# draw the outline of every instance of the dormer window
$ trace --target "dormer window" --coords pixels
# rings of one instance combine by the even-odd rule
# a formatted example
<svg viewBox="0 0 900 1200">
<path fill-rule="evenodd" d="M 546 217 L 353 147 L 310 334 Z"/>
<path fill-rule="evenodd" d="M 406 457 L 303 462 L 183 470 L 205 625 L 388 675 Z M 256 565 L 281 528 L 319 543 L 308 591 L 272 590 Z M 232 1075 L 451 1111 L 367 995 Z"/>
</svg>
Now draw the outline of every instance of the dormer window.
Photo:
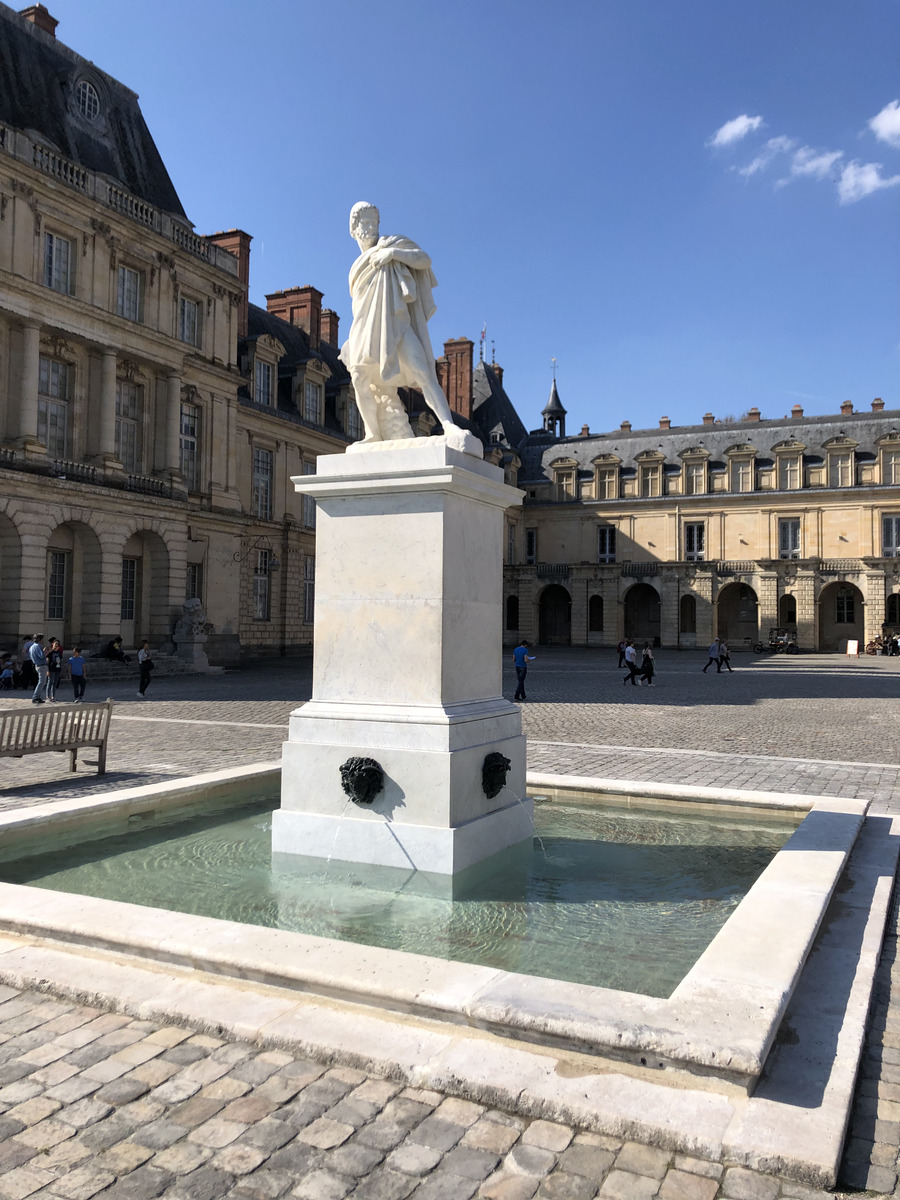
<svg viewBox="0 0 900 1200">
<path fill-rule="evenodd" d="M 100 114 L 101 105 L 98 91 L 89 80 L 82 79 L 76 84 L 75 97 L 78 110 L 85 119 L 92 122 L 96 121 Z"/>
<path fill-rule="evenodd" d="M 756 450 L 752 445 L 734 445 L 726 451 L 729 461 L 729 474 L 730 488 L 732 492 L 746 493 L 753 492 L 755 485 L 755 462 Z"/>
<path fill-rule="evenodd" d="M 257 404 L 268 407 L 272 406 L 273 390 L 273 368 L 271 364 L 257 359 L 255 363 L 255 380 L 254 399 Z"/>
<path fill-rule="evenodd" d="M 571 459 L 562 459 L 551 463 L 555 488 L 555 499 L 560 502 L 570 501 L 576 499 L 576 477 L 577 463 Z"/>
<path fill-rule="evenodd" d="M 620 460 L 614 456 L 601 456 L 593 460 L 595 471 L 595 496 L 597 500 L 614 500 L 619 498 L 619 476 Z"/>
<path fill-rule="evenodd" d="M 833 453 L 829 454 L 829 481 L 831 487 L 848 487 L 852 485 L 853 479 L 853 459 L 852 452 Z"/>
<path fill-rule="evenodd" d="M 693 447 L 679 453 L 683 461 L 682 474 L 682 490 L 684 495 L 695 495 L 704 494 L 708 490 L 707 469 L 708 453 L 701 447 Z"/>
<path fill-rule="evenodd" d="M 796 490 L 801 487 L 800 456 L 795 454 L 778 456 L 778 487 L 782 490 Z"/>
<path fill-rule="evenodd" d="M 645 451 L 645 455 L 639 456 L 638 465 L 638 488 L 640 496 L 646 498 L 661 496 L 662 467 L 662 456 L 653 454 Z"/>
</svg>

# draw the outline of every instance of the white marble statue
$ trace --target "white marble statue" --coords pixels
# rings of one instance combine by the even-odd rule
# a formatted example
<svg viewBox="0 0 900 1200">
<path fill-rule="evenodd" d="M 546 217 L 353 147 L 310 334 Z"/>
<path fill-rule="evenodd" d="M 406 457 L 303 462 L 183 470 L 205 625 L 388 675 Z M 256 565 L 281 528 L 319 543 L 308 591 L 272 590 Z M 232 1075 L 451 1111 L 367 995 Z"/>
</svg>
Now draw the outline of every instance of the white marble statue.
<svg viewBox="0 0 900 1200">
<path fill-rule="evenodd" d="M 353 317 L 350 333 L 339 354 L 351 373 L 357 405 L 366 429 L 362 444 L 415 437 L 396 389 L 410 386 L 421 390 L 426 402 L 439 420 L 450 445 L 481 457 L 481 442 L 455 424 L 446 398 L 437 380 L 427 323 L 436 308 L 431 293 L 436 283 L 429 256 L 414 242 L 402 236 L 379 236 L 379 212 L 375 206 L 362 201 L 354 205 L 350 215 L 350 233 L 359 245 L 360 255 L 352 265 L 349 278 Z"/>
</svg>

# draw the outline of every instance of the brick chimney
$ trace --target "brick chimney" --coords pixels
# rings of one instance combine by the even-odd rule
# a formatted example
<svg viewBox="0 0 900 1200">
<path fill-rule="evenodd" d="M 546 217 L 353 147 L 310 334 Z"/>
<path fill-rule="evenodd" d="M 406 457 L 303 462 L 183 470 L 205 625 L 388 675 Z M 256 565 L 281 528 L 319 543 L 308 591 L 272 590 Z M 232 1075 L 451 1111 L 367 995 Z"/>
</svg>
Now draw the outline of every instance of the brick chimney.
<svg viewBox="0 0 900 1200">
<path fill-rule="evenodd" d="M 334 311 L 330 309 L 323 309 L 321 313 L 321 341 L 331 346 L 337 347 L 340 345 L 339 338 L 339 315 Z"/>
<path fill-rule="evenodd" d="M 630 432 L 632 428 L 631 422 L 627 420 L 622 420 L 620 427 L 621 432 Z"/>
<path fill-rule="evenodd" d="M 749 409 L 746 416 L 746 420 L 751 421 L 759 421 L 761 416 L 759 408 L 755 406 Z"/>
<path fill-rule="evenodd" d="M 291 324 L 305 330 L 309 337 L 312 350 L 318 349 L 321 336 L 321 303 L 323 294 L 310 284 L 274 293 L 266 296 L 268 313 L 279 317 Z"/>
<path fill-rule="evenodd" d="M 803 417 L 804 413 L 803 407 L 799 404 L 795 404 L 791 410 L 791 415 L 792 419 L 798 419 Z"/>
<path fill-rule="evenodd" d="M 468 419 L 472 417 L 473 399 L 472 389 L 473 377 L 473 357 L 474 343 L 466 338 L 450 339 L 444 343 L 444 355 L 439 379 L 452 411 Z"/>
<path fill-rule="evenodd" d="M 844 401 L 840 407 L 840 411 L 842 415 L 849 415 L 853 414 L 853 405 L 851 401 Z"/>
<path fill-rule="evenodd" d="M 20 15 L 40 29 L 55 38 L 55 31 L 59 23 L 57 19 L 53 18 L 45 6 L 41 4 L 36 4 L 21 10 Z"/>
<path fill-rule="evenodd" d="M 584 437 L 589 437 L 590 433 L 588 424 L 584 424 L 582 427 L 581 432 L 579 436 Z"/>
<path fill-rule="evenodd" d="M 667 416 L 662 416 L 659 421 L 659 428 L 662 430 L 669 430 L 671 426 L 670 418 Z"/>
<path fill-rule="evenodd" d="M 703 417 L 703 425 L 713 425 L 715 421 L 714 415 L 710 412 L 706 412 Z"/>
<path fill-rule="evenodd" d="M 251 235 L 238 228 L 209 235 L 208 240 L 238 258 L 238 279 L 241 286 L 242 298 L 238 306 L 238 327 L 237 334 L 239 338 L 246 338 L 248 330 L 248 291 Z"/>
<path fill-rule="evenodd" d="M 493 361 L 490 365 L 499 386 L 503 387 L 503 367 Z"/>
<path fill-rule="evenodd" d="M 884 403 L 883 399 L 879 398 L 875 398 L 872 402 L 871 407 L 873 412 L 880 412 L 884 410 Z"/>
</svg>

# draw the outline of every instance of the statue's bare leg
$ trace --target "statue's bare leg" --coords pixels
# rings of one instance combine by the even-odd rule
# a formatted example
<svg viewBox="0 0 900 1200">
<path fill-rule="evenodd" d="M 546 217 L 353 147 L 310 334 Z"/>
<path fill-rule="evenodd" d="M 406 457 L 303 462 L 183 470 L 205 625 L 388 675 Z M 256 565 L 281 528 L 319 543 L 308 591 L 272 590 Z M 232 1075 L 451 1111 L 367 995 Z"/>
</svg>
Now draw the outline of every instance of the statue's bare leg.
<svg viewBox="0 0 900 1200">
<path fill-rule="evenodd" d="M 364 442 L 382 441 L 376 397 L 378 393 L 379 381 L 371 372 L 358 368 L 351 370 L 351 375 L 357 407 L 364 423 L 365 433 Z"/>
</svg>

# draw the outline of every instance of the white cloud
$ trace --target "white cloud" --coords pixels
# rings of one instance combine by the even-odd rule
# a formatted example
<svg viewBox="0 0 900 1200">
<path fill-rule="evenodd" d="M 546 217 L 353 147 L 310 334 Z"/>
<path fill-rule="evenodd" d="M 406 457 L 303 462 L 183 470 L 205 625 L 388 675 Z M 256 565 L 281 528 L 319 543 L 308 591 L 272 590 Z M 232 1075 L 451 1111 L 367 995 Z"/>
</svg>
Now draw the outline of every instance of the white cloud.
<svg viewBox="0 0 900 1200">
<path fill-rule="evenodd" d="M 730 145 L 743 139 L 746 135 L 759 129 L 764 119 L 760 116 L 751 117 L 743 114 L 727 122 L 717 130 L 715 134 L 710 138 L 707 144 L 714 147 L 720 147 Z"/>
<path fill-rule="evenodd" d="M 879 190 L 900 185 L 900 174 L 888 177 L 881 176 L 882 163 L 869 163 L 863 164 L 855 160 L 844 166 L 838 185 L 839 202 L 843 205 L 853 203 Z"/>
<path fill-rule="evenodd" d="M 818 152 L 805 145 L 795 152 L 790 168 L 792 177 L 811 177 L 817 179 L 823 179 L 829 176 L 834 166 L 843 156 L 843 151 L 832 151 Z"/>
<path fill-rule="evenodd" d="M 738 169 L 739 174 L 748 178 L 767 168 L 779 154 L 790 152 L 796 144 L 795 140 L 782 135 L 768 140 L 761 151 L 747 166 Z"/>
<path fill-rule="evenodd" d="M 900 150 L 900 101 L 896 100 L 886 105 L 877 115 L 868 122 L 869 127 L 878 139 Z"/>
</svg>

